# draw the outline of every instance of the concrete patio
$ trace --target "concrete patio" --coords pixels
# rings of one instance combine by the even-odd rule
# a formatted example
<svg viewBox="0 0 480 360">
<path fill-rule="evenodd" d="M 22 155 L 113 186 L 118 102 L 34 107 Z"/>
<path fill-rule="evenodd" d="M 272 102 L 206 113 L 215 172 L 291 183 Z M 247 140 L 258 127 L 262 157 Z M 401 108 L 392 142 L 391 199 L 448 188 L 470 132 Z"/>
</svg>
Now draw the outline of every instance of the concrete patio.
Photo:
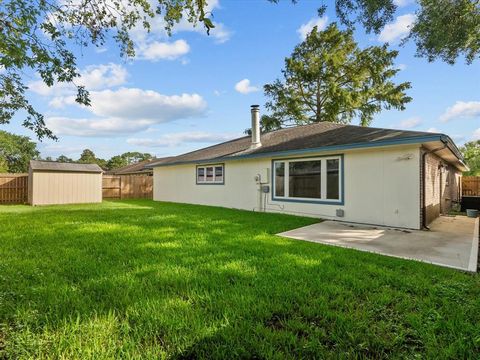
<svg viewBox="0 0 480 360">
<path fill-rule="evenodd" d="M 333 221 L 327 221 L 278 234 L 279 236 L 331 245 L 344 247 L 396 257 L 426 262 L 442 266 L 468 271 L 476 271 L 478 256 L 479 219 L 474 219 L 463 216 L 442 216 L 434 221 L 430 226 L 430 231 L 394 229 L 376 226 L 362 225 Z"/>
</svg>

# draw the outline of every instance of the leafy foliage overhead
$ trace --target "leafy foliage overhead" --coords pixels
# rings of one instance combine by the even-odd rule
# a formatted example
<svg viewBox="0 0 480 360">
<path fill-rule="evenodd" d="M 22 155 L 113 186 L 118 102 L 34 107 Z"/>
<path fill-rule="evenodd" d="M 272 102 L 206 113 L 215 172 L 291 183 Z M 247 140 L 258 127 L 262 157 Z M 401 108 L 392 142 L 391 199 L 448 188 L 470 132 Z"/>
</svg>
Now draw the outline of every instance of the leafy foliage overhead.
<svg viewBox="0 0 480 360">
<path fill-rule="evenodd" d="M 142 26 L 146 31 L 150 30 L 150 21 L 156 16 L 162 16 L 166 31 L 170 33 L 174 25 L 183 18 L 192 23 L 200 22 L 205 26 L 207 33 L 214 26 L 205 11 L 207 0 L 157 0 L 153 6 L 151 1 L 145 0 L 106 1 L 102 0 L 2 0 L 0 4 L 0 68 L 4 70 L 0 75 L 0 124 L 9 123 L 15 114 L 22 110 L 26 112 L 23 124 L 26 128 L 33 130 L 40 140 L 44 137 L 55 138 L 54 134 L 46 127 L 43 116 L 29 102 L 25 93 L 27 88 L 24 82 L 24 74 L 38 74 L 46 85 L 51 86 L 55 83 L 74 83 L 79 74 L 75 55 L 72 49 L 85 47 L 91 44 L 101 47 L 111 36 L 119 46 L 121 56 L 134 57 L 134 44 L 129 33 L 135 26 Z M 77 85 L 76 102 L 89 106 L 90 101 L 87 89 Z"/>
<path fill-rule="evenodd" d="M 475 141 L 467 142 L 464 146 L 460 148 L 466 162 L 470 169 L 471 170 L 463 174 L 465 175 L 480 176 L 480 140 Z"/>
<path fill-rule="evenodd" d="M 476 0 L 416 0 L 416 20 L 410 30 L 409 34 L 405 40 L 412 40 L 417 48 L 417 55 L 432 61 L 439 59 L 451 64 L 455 63 L 458 58 L 463 56 L 469 64 L 479 57 L 480 53 L 480 1 Z M 342 24 L 352 28 L 357 24 L 361 24 L 368 33 L 379 34 L 385 25 L 394 20 L 398 7 L 393 0 L 335 0 L 334 5 L 336 14 Z M 322 16 L 328 8 L 324 5 L 319 8 L 318 15 Z M 276 3 L 280 0 L 268 0 Z M 300 0 L 291 0 L 295 2 Z"/>
<path fill-rule="evenodd" d="M 214 25 L 207 10 L 208 0 L 115 0 L 111 1 L 97 0 L 2 0 L 0 6 L 0 124 L 9 123 L 17 112 L 23 119 L 23 126 L 35 132 L 38 138 L 56 138 L 51 130 L 46 126 L 43 115 L 34 108 L 27 97 L 24 76 L 38 74 L 46 85 L 51 86 L 55 83 L 74 83 L 79 74 L 75 52 L 91 44 L 101 47 L 110 37 L 118 44 L 121 56 L 132 57 L 136 51 L 129 32 L 134 28 L 143 28 L 149 32 L 152 19 L 159 16 L 163 21 L 166 31 L 170 34 L 174 25 L 183 19 L 194 24 L 202 24 L 208 34 Z M 480 0 L 417 0 L 416 19 L 407 38 L 416 43 L 418 56 L 425 57 L 430 61 L 439 59 L 452 64 L 463 55 L 470 64 L 480 55 Z M 336 13 L 342 24 L 353 28 L 355 24 L 361 24 L 368 32 L 379 33 L 386 24 L 394 19 L 397 8 L 394 0 L 336 0 L 334 4 Z M 85 105 L 90 105 L 88 89 L 77 84 L 76 102 Z M 323 15 L 328 6 L 324 5 L 319 8 L 319 15 Z M 280 0 L 268 0 L 275 3 Z M 295 3 L 300 0 L 291 0 Z"/>
<path fill-rule="evenodd" d="M 372 46 L 360 50 L 350 30 L 342 31 L 335 24 L 331 24 L 326 30 L 318 32 L 316 26 L 302 43 L 296 46 L 291 56 L 285 59 L 285 68 L 282 72 L 283 80 L 278 79 L 271 84 L 264 85 L 265 93 L 269 100 L 266 104 L 272 115 L 261 118 L 264 130 L 270 130 L 294 123 L 301 124 L 326 121 L 340 123 L 349 123 L 357 116 L 362 126 L 369 126 L 374 115 L 384 109 L 396 108 L 402 111 L 411 99 L 404 92 L 410 88 L 409 82 L 397 84 L 392 80 L 399 70 L 394 68 L 394 61 L 398 52 L 388 50 L 387 46 Z"/>
</svg>

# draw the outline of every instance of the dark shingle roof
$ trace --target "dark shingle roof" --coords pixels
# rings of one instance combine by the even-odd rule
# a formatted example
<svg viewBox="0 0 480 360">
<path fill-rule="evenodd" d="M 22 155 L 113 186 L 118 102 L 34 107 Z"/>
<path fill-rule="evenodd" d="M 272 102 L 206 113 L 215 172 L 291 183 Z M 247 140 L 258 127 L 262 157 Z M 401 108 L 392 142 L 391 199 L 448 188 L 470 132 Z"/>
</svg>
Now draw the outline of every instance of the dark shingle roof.
<svg viewBox="0 0 480 360">
<path fill-rule="evenodd" d="M 128 165 L 117 169 L 111 170 L 110 173 L 118 175 L 134 174 L 138 174 L 151 173 L 152 169 L 145 168 L 145 166 L 151 163 L 158 161 L 162 159 L 153 159 L 151 160 L 147 160 L 141 161 L 137 163 Z"/>
<path fill-rule="evenodd" d="M 47 161 L 31 160 L 30 162 L 30 166 L 32 170 L 41 171 L 47 171 L 70 172 L 77 172 L 100 173 L 104 171 L 96 164 L 90 164 L 68 163 L 64 163 L 51 161 Z"/>
<path fill-rule="evenodd" d="M 411 131 L 366 127 L 350 125 L 344 125 L 326 122 L 312 124 L 293 127 L 262 134 L 261 139 L 262 146 L 256 149 L 250 149 L 251 141 L 250 135 L 174 157 L 161 163 L 151 163 L 152 167 L 172 164 L 198 162 L 220 159 L 233 159 L 240 156 L 260 156 L 268 154 L 296 150 L 314 150 L 320 148 L 358 144 L 375 146 L 384 142 L 394 142 L 414 138 L 439 136 L 441 135 L 428 132 Z"/>
</svg>

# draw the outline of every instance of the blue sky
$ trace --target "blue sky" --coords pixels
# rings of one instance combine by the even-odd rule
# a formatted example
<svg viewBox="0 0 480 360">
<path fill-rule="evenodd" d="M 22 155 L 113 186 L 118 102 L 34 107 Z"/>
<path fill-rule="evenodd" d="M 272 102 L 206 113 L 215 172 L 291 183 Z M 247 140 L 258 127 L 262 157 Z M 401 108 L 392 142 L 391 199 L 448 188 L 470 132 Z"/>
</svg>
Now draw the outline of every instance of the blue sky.
<svg viewBox="0 0 480 360">
<path fill-rule="evenodd" d="M 108 44 L 103 48 L 75 49 L 83 76 L 79 81 L 91 91 L 92 105 L 89 109 L 73 104 L 71 87 L 60 85 L 48 89 L 33 76 L 26 81 L 30 84 L 29 97 L 39 110 L 45 114 L 48 124 L 60 138 L 58 142 L 44 141 L 38 145 L 42 155 L 55 157 L 61 154 L 77 158 L 83 148 L 90 148 L 100 157 L 106 158 L 128 151 L 149 152 L 159 157 L 179 154 L 239 136 L 250 123 L 250 104 L 260 104 L 263 113 L 265 100 L 261 87 L 280 76 L 284 60 L 301 40 L 302 30 L 308 30 L 314 22 L 322 27 L 336 19 L 331 3 L 324 18 L 318 18 L 317 13 L 320 1 L 301 0 L 295 5 L 288 1 L 273 4 L 266 1 L 212 0 L 210 6 L 217 26 L 209 37 L 200 26 L 196 29 L 185 23 L 179 24 L 171 38 L 165 35 L 160 22 L 154 24 L 152 33 L 148 35 L 139 30 L 132 33 L 137 43 L 137 58 L 128 61 L 121 59 L 115 44 Z M 415 4 L 407 0 L 397 0 L 399 7 L 395 21 L 387 26 L 380 36 L 365 33 L 360 27 L 356 33 L 356 39 L 362 47 L 390 42 L 391 47 L 401 50 L 396 63 L 402 70 L 398 75 L 398 81 L 410 81 L 413 85 L 408 94 L 414 98 L 405 111 L 386 110 L 375 116 L 372 126 L 448 133 L 460 145 L 467 141 L 480 138 L 480 64 L 466 65 L 462 58 L 453 66 L 440 62 L 430 63 L 414 56 L 415 48 L 411 43 L 399 48 L 399 40 L 405 33 L 405 29 L 414 18 Z M 32 133 L 19 126 L 20 118 L 2 129 L 35 137 Z"/>
</svg>

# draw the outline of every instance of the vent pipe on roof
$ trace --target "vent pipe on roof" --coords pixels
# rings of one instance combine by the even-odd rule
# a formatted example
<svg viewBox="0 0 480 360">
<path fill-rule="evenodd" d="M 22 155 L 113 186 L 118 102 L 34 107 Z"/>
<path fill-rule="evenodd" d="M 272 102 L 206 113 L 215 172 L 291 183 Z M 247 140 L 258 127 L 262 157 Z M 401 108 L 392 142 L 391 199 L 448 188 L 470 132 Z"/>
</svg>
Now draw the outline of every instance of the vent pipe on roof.
<svg viewBox="0 0 480 360">
<path fill-rule="evenodd" d="M 261 143 L 260 122 L 259 105 L 251 105 L 251 122 L 252 120 L 251 129 L 251 144 L 250 148 L 253 149 L 260 147 L 262 145 Z"/>
</svg>

